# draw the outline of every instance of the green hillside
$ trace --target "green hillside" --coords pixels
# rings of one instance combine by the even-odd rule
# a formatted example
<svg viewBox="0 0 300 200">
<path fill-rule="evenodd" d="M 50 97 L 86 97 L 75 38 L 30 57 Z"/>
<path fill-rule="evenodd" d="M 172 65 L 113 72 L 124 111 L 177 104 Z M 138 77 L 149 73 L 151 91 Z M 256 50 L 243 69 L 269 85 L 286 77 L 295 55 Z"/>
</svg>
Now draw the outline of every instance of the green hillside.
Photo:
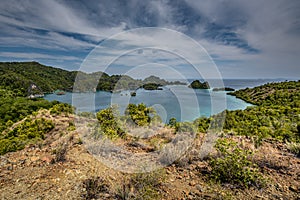
<svg viewBox="0 0 300 200">
<path fill-rule="evenodd" d="M 226 111 L 226 116 L 225 123 L 223 128 L 225 132 L 237 135 L 244 135 L 254 137 L 258 145 L 265 138 L 274 138 L 283 141 L 293 141 L 300 142 L 300 81 L 288 81 L 290 82 L 270 83 L 250 89 L 249 88 L 237 91 L 230 94 L 242 99 L 255 105 L 244 110 Z M 200 118 L 195 121 L 195 123 L 199 124 L 199 130 L 204 131 L 208 128 L 209 118 Z"/>
<path fill-rule="evenodd" d="M 73 71 L 67 71 L 62 69 L 46 66 L 36 62 L 0 62 L 0 87 L 12 91 L 19 96 L 27 96 L 29 86 L 33 83 L 41 89 L 43 93 L 51 93 L 56 90 L 83 92 L 97 90 L 110 91 L 127 90 L 129 89 L 134 90 L 150 83 L 159 83 L 159 85 L 176 84 L 185 84 L 180 82 L 169 82 L 154 76 L 151 76 L 142 80 L 137 80 L 125 75 L 111 75 L 101 72 L 96 72 L 88 74 L 83 72 Z"/>
<path fill-rule="evenodd" d="M 242 99 L 250 103 L 257 105 L 284 105 L 286 106 L 291 105 L 295 107 L 300 107 L 300 80 L 298 81 L 293 81 L 277 83 L 270 83 L 260 86 L 253 88 L 248 88 L 231 93 L 230 94 Z"/>
<path fill-rule="evenodd" d="M 71 72 L 61 69 L 42 65 L 36 62 L 6 62 L 4 63 L 0 63 L 0 82 L 1 86 L 7 89 L 12 90 L 19 93 L 23 95 L 27 95 L 27 90 L 31 83 L 34 83 L 40 87 L 44 93 L 48 93 L 58 89 L 67 90 L 72 90 L 73 83 L 76 76 L 76 72 Z"/>
</svg>

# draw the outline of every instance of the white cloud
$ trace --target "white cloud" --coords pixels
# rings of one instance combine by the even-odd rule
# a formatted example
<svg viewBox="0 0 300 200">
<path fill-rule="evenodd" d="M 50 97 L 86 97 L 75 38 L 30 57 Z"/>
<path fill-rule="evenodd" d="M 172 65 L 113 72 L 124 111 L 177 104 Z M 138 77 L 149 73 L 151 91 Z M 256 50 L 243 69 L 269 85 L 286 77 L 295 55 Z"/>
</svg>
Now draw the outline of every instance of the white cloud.
<svg viewBox="0 0 300 200">
<path fill-rule="evenodd" d="M 294 74 L 294 76 L 299 76 L 300 70 L 298 66 L 299 61 L 300 43 L 299 37 L 300 33 L 300 3 L 296 0 L 255 0 L 251 1 L 229 0 L 218 0 L 214 1 L 208 0 L 162 1 L 140 1 L 130 0 L 125 3 L 121 1 L 74 1 L 54 0 L 50 1 L 28 0 L 20 1 L 13 0 L 0 2 L 0 44 L 4 53 L 6 48 L 12 47 L 16 48 L 20 47 L 37 48 L 52 51 L 68 52 L 57 57 L 57 59 L 68 59 L 71 52 L 86 54 L 88 50 L 93 48 L 97 43 L 106 38 L 129 28 L 140 27 L 144 25 L 150 25 L 168 28 L 183 32 L 196 39 L 220 65 L 220 69 L 236 69 L 237 76 L 251 68 L 255 72 L 269 71 L 274 76 Z M 216 30 L 226 34 L 227 30 L 236 35 L 232 38 L 236 43 L 229 41 L 223 41 L 219 38 L 209 38 L 204 34 L 213 35 L 212 24 L 225 29 Z M 145 44 L 157 44 L 152 37 L 131 35 L 128 41 L 140 41 Z M 163 43 L 174 42 L 174 38 L 160 34 L 159 38 Z M 6 53 L 12 58 L 20 58 L 20 53 L 13 53 L 9 48 Z M 176 44 L 183 51 L 189 52 L 193 50 L 183 44 Z M 116 55 L 120 53 L 118 49 L 111 49 L 106 54 Z M 123 45 L 136 45 L 140 47 L 141 43 L 129 44 L 123 39 Z M 257 53 L 247 51 L 247 47 L 257 49 Z M 174 65 L 175 60 L 169 59 L 167 64 Z M 132 62 L 133 57 L 128 57 L 126 62 Z M 293 73 L 282 70 L 283 66 Z M 245 46 L 239 46 L 239 42 Z"/>
</svg>

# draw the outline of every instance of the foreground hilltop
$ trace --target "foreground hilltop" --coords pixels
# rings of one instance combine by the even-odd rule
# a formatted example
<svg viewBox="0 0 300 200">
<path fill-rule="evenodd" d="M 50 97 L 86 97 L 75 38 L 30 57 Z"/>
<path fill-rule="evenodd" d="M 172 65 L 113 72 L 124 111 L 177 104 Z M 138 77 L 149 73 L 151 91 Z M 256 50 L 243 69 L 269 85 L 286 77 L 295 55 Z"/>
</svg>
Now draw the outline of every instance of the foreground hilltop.
<svg viewBox="0 0 300 200">
<path fill-rule="evenodd" d="M 50 104 L 41 100 L 19 99 L 24 104 L 31 102 L 32 107 L 24 107 L 22 113 L 17 116 L 20 121 L 8 120 L 12 113 L 3 108 L 2 131 L 0 138 L 1 147 L 0 168 L 0 194 L 2 199 L 299 199 L 300 189 L 299 179 L 300 173 L 300 130 L 299 121 L 300 113 L 299 100 L 299 82 L 274 83 L 259 87 L 238 91 L 232 94 L 248 100 L 257 105 L 240 111 L 226 111 L 226 117 L 223 129 L 215 148 L 208 157 L 200 158 L 199 151 L 206 136 L 206 132 L 212 118 L 200 118 L 192 122 L 179 122 L 173 121 L 154 136 L 150 136 L 146 138 L 128 137 L 124 131 L 120 132 L 113 120 L 104 116 L 110 116 L 109 109 L 103 110 L 95 118 L 88 113 L 82 113 L 81 118 L 99 122 L 100 127 L 104 126 L 108 131 L 99 133 L 105 136 L 115 133 L 113 142 L 131 152 L 138 153 L 150 152 L 154 150 L 159 150 L 167 143 L 179 143 L 172 138 L 188 133 L 189 128 L 182 132 L 178 131 L 183 127 L 194 127 L 196 137 L 191 146 L 184 155 L 173 163 L 159 170 L 147 173 L 125 174 L 106 166 L 90 154 L 85 145 L 81 130 L 74 125 L 77 117 L 70 106 L 56 102 Z M 133 123 L 140 122 L 141 117 L 147 119 L 149 112 L 140 112 L 139 107 L 148 110 L 142 106 L 133 107 L 132 117 Z M 12 91 L 6 90 L 6 96 L 0 96 L 13 107 L 19 105 L 14 100 Z"/>
<path fill-rule="evenodd" d="M 250 199 L 295 199 L 299 198 L 299 188 L 300 160 L 290 153 L 286 145 L 280 142 L 272 140 L 266 140 L 259 148 L 255 148 L 252 140 L 244 136 L 226 136 L 226 139 L 236 143 L 241 151 L 255 150 L 250 162 L 255 164 L 266 181 L 265 185 L 244 187 L 237 182 L 224 184 L 213 181 L 210 177 L 213 172 L 209 157 L 204 160 L 199 159 L 198 153 L 205 134 L 199 134 L 195 140 L 192 148 L 179 160 L 163 169 L 149 173 L 141 174 L 131 174 L 121 173 L 104 165 L 96 159 L 88 152 L 83 144 L 79 134 L 74 127 L 74 116 L 66 113 L 54 114 L 48 111 L 42 110 L 32 118 L 37 119 L 43 118 L 51 121 L 54 127 L 44 133 L 45 137 L 37 142 L 28 145 L 23 149 L 16 152 L 8 153 L 0 157 L 0 191 L 2 199 L 141 199 Z M 142 151 L 142 141 L 128 141 L 130 150 L 138 152 Z M 233 165 L 238 159 L 236 160 L 225 160 Z M 216 153 L 210 157 L 215 159 Z M 240 171 L 231 171 L 231 173 L 237 173 Z M 234 170 L 226 168 L 222 170 Z"/>
</svg>

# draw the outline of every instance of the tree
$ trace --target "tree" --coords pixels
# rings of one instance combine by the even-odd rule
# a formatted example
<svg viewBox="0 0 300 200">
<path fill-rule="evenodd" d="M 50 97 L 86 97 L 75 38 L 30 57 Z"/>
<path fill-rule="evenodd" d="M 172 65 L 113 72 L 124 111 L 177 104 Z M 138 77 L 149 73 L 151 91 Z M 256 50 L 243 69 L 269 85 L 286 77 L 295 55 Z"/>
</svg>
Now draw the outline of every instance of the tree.
<svg viewBox="0 0 300 200">
<path fill-rule="evenodd" d="M 111 139 L 112 139 L 125 136 L 124 135 L 124 131 L 120 128 L 119 123 L 117 108 L 115 107 L 110 107 L 106 109 L 104 109 L 102 110 L 97 113 L 96 116 L 99 122 L 99 129 L 95 136 L 97 137 L 99 136 L 98 133 L 99 133 L 108 137 Z"/>
</svg>

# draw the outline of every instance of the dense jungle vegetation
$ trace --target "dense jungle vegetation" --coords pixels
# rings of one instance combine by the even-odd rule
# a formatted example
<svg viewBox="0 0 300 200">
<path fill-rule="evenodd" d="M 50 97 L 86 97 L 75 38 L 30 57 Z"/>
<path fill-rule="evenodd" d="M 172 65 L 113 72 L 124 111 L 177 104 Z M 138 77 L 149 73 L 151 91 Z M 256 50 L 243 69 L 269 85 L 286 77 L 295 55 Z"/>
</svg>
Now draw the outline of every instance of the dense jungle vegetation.
<svg viewBox="0 0 300 200">
<path fill-rule="evenodd" d="M 143 80 L 137 80 L 125 75 L 109 75 L 102 72 L 86 73 L 78 71 L 69 71 L 57 68 L 46 66 L 36 62 L 0 62 L 0 86 L 5 89 L 12 90 L 16 95 L 27 96 L 29 86 L 33 83 L 39 87 L 43 93 L 51 93 L 58 90 L 81 92 L 100 90 L 114 92 L 112 91 L 126 90 L 130 89 L 135 90 L 142 87 L 145 89 L 158 89 L 158 86 L 161 86 L 173 84 L 185 84 L 180 82 L 169 82 L 154 76 L 147 77 Z"/>
</svg>

